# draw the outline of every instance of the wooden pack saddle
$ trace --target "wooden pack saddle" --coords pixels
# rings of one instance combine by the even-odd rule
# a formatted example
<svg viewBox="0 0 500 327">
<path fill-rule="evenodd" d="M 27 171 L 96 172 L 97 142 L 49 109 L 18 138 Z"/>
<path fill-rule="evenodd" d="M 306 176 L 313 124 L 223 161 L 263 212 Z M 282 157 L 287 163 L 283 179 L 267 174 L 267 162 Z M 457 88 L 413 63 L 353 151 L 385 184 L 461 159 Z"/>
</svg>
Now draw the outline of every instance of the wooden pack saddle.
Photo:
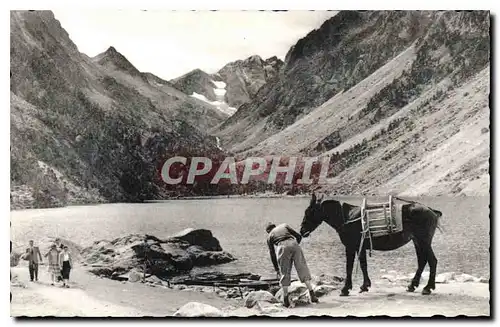
<svg viewBox="0 0 500 327">
<path fill-rule="evenodd" d="M 403 230 L 401 209 L 401 205 L 396 205 L 393 200 L 393 196 L 389 196 L 388 201 L 380 203 L 368 203 L 365 197 L 363 200 L 361 210 L 362 234 L 363 233 L 365 238 L 374 238 L 400 232 Z"/>
<path fill-rule="evenodd" d="M 402 204 L 395 204 L 392 196 L 389 196 L 388 201 L 380 203 L 368 203 L 365 197 L 363 200 L 361 210 L 361 222 L 362 226 L 360 246 L 358 252 L 358 258 L 359 258 L 366 238 L 369 243 L 369 252 L 370 258 L 373 247 L 372 239 L 378 237 L 392 234 L 402 232 L 403 228 L 402 217 Z M 356 273 L 357 275 L 359 264 L 359 259 L 356 266 Z"/>
</svg>

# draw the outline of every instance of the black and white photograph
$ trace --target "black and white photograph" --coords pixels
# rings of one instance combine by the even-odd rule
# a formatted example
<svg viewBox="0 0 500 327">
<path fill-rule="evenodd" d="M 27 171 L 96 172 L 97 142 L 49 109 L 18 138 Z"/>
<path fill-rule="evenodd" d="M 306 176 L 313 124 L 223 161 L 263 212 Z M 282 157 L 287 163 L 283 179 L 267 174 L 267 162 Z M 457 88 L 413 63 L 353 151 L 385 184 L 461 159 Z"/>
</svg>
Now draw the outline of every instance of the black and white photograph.
<svg viewBox="0 0 500 327">
<path fill-rule="evenodd" d="M 492 317 L 491 299 L 492 227 L 491 197 L 492 95 L 492 13 L 488 10 L 334 10 L 328 10 L 191 10 L 110 8 L 10 10 L 10 317 L 219 318 L 370 318 Z"/>
</svg>

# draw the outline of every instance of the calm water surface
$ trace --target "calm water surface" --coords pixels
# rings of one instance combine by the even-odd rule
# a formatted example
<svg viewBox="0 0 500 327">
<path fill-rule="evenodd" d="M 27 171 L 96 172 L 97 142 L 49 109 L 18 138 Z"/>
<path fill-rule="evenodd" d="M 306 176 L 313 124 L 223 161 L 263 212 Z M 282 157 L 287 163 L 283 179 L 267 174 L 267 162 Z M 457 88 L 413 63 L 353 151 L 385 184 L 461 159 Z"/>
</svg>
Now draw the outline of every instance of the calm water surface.
<svg viewBox="0 0 500 327">
<path fill-rule="evenodd" d="M 277 223 L 286 222 L 298 230 L 305 210 L 309 202 L 308 198 L 240 198 L 234 199 L 179 200 L 142 204 L 111 204 L 50 209 L 11 211 L 12 226 L 11 235 L 15 248 L 24 248 L 29 239 L 40 239 L 46 236 L 57 236 L 71 240 L 85 247 L 100 239 L 111 239 L 133 233 L 148 233 L 163 238 L 189 227 L 210 229 L 219 240 L 223 248 L 238 258 L 236 262 L 214 268 L 228 272 L 248 271 L 260 274 L 272 274 L 273 270 L 266 244 L 265 224 L 270 221 Z M 447 271 L 462 272 L 480 276 L 489 276 L 490 262 L 489 246 L 490 240 L 489 197 L 435 197 L 416 199 L 427 205 L 443 212 L 442 222 L 444 233 L 436 232 L 434 239 L 434 251 L 438 259 L 438 273 Z M 323 223 L 309 238 L 303 241 L 302 246 L 313 275 L 324 273 L 344 276 L 345 262 L 344 250 L 335 231 Z M 371 276 L 382 275 L 381 269 L 394 270 L 404 273 L 413 273 L 417 266 L 414 244 L 410 243 L 399 249 L 388 252 L 374 251 L 372 257 L 367 259 Z M 339 199 L 360 206 L 362 198 L 344 198 Z"/>
</svg>

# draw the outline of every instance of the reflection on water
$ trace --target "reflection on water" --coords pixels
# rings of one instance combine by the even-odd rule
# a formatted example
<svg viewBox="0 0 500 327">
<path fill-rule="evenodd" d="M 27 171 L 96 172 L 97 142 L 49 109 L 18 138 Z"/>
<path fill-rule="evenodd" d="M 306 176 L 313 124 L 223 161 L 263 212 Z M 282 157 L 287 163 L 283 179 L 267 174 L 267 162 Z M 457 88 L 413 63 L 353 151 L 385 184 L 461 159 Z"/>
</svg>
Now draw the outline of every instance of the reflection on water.
<svg viewBox="0 0 500 327">
<path fill-rule="evenodd" d="M 210 229 L 220 241 L 223 248 L 237 257 L 238 261 L 217 268 L 224 271 L 249 271 L 262 274 L 267 273 L 272 274 L 273 270 L 266 244 L 265 224 L 270 221 L 277 223 L 286 222 L 298 230 L 305 210 L 309 202 L 308 198 L 282 198 L 256 199 L 241 199 L 179 200 L 144 204 L 112 204 L 51 209 L 11 211 L 12 229 L 12 239 L 15 248 L 24 248 L 29 239 L 39 239 L 45 236 L 58 236 L 70 239 L 84 246 L 100 239 L 111 239 L 131 233 L 149 233 L 163 238 L 189 227 Z M 450 271 L 489 276 L 489 244 L 490 240 L 489 197 L 435 197 L 416 199 L 427 205 L 443 212 L 442 222 L 444 233 L 436 232 L 434 239 L 434 251 L 438 259 L 438 272 Z M 302 245 L 311 270 L 314 275 L 323 273 L 341 275 L 345 273 L 344 250 L 335 231 L 323 223 Z M 368 259 L 369 270 L 372 276 L 380 275 L 380 269 L 395 270 L 410 274 L 416 270 L 417 262 L 413 244 L 409 244 L 399 249 L 388 252 L 374 251 L 372 257 Z M 341 198 L 352 204 L 361 204 L 362 198 Z"/>
</svg>

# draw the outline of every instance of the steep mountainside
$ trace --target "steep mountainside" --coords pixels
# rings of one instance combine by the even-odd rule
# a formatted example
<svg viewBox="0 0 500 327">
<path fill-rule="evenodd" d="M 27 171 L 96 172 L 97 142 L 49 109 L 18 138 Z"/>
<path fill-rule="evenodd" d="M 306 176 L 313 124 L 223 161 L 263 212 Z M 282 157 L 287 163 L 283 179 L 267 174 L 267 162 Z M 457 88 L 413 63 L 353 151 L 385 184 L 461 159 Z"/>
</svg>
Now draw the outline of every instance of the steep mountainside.
<svg viewBox="0 0 500 327">
<path fill-rule="evenodd" d="M 274 80 L 282 66 L 283 62 L 275 56 L 264 60 L 259 56 L 255 55 L 243 60 L 239 60 L 228 64 L 218 71 L 218 74 L 227 85 L 227 92 L 225 96 L 227 103 L 233 107 L 238 108 L 243 104 L 247 103 L 255 99 L 257 93 L 262 86 L 268 82 Z"/>
<path fill-rule="evenodd" d="M 91 59 L 93 62 L 104 68 L 105 72 L 117 80 L 135 89 L 144 96 L 150 99 L 154 105 L 161 107 L 169 117 L 181 119 L 203 130 L 211 128 L 227 118 L 227 114 L 225 114 L 205 102 L 195 98 L 187 96 L 187 94 L 179 91 L 172 83 L 165 81 L 151 73 L 143 73 L 138 71 L 123 55 L 116 51 L 115 47 L 110 47 L 108 50 Z"/>
<path fill-rule="evenodd" d="M 216 95 L 214 91 L 217 88 L 215 84 L 212 76 L 205 72 L 199 69 L 196 69 L 190 72 L 171 81 L 174 86 L 186 94 L 191 95 L 195 93 L 203 96 L 210 101 L 216 101 Z"/>
<path fill-rule="evenodd" d="M 228 117 L 236 112 L 237 108 L 230 107 L 225 98 L 226 90 L 226 84 L 217 76 L 213 76 L 199 69 L 196 69 L 188 73 L 171 81 L 173 86 L 192 97 L 212 106 Z"/>
<path fill-rule="evenodd" d="M 171 81 L 175 87 L 185 93 L 212 105 L 224 113 L 231 115 L 237 111 L 238 107 L 253 100 L 261 87 L 265 84 L 275 79 L 283 62 L 275 56 L 265 60 L 258 56 L 252 56 L 244 60 L 239 60 L 226 65 L 216 73 L 211 75 L 199 69 L 196 69 Z"/>
<path fill-rule="evenodd" d="M 215 139 L 206 135 L 204 131 L 220 123 L 226 117 L 214 108 L 175 89 L 168 83 L 149 73 L 141 73 L 113 48 L 93 59 L 81 54 L 50 11 L 11 11 L 11 202 L 14 207 L 51 206 L 104 200 L 117 201 L 139 201 L 163 196 L 166 192 L 159 185 L 158 169 L 165 157 L 175 154 L 219 154 Z"/>
<path fill-rule="evenodd" d="M 312 156 L 332 155 L 330 178 L 331 184 L 319 188 L 325 191 L 348 194 L 365 193 L 385 194 L 393 192 L 412 195 L 429 194 L 489 194 L 488 162 L 489 158 L 489 98 L 490 86 L 489 61 L 490 55 L 489 12 L 452 12 L 427 13 L 341 13 L 334 18 L 347 17 L 345 23 L 377 17 L 377 21 L 393 22 L 394 16 L 401 15 L 400 36 L 415 35 L 411 44 L 393 39 L 386 44 L 385 53 L 395 52 L 388 61 L 356 84 L 349 83 L 339 92 L 316 108 L 301 110 L 299 115 L 293 115 L 293 106 L 284 106 L 282 112 L 293 122 L 279 132 L 260 142 L 261 131 L 273 130 L 273 122 L 280 110 L 275 111 L 253 122 L 252 126 L 245 130 L 246 122 L 253 120 L 263 107 L 251 104 L 246 108 L 249 112 L 245 117 L 242 110 L 225 122 L 227 132 L 233 128 L 241 132 L 236 126 L 251 134 L 244 142 L 234 145 L 233 149 L 256 143 L 250 150 L 240 153 L 241 156 L 278 154 Z M 291 65 L 298 46 L 309 44 L 300 55 L 315 59 L 330 50 L 312 46 L 319 37 L 317 32 L 309 35 L 290 50 L 280 82 L 261 97 L 264 104 L 276 94 L 287 101 L 294 97 L 281 88 L 293 74 L 287 70 Z M 377 66 L 367 62 L 369 56 L 376 57 L 377 49 L 360 55 L 356 65 L 331 78 L 348 80 L 359 72 L 358 67 Z M 369 40 L 358 40 L 354 48 L 367 43 L 383 43 L 389 40 L 380 26 L 373 35 L 368 32 Z M 351 30 L 360 31 L 358 22 L 342 34 L 335 30 L 334 35 L 340 34 L 338 42 L 343 45 L 350 40 Z M 423 15 L 427 22 L 419 26 L 418 33 L 403 33 L 415 30 L 409 27 L 416 15 Z M 320 85 L 303 83 L 303 88 L 307 89 Z M 311 104 L 318 97 L 303 97 Z M 322 34 L 322 40 L 330 38 L 327 34 Z M 350 49 L 343 49 L 343 53 L 349 53 Z M 303 70 L 305 77 L 309 70 Z M 328 26 L 324 24 L 320 31 Z"/>
<path fill-rule="evenodd" d="M 216 133 L 221 139 L 224 146 L 234 151 L 241 151 L 251 148 L 264 139 L 285 128 L 336 94 L 355 85 L 391 60 L 410 45 L 419 37 L 423 35 L 433 19 L 432 13 L 424 12 L 388 11 L 341 11 L 327 21 L 319 28 L 298 41 L 287 53 L 283 67 L 280 71 L 278 80 L 260 89 L 254 101 L 240 108 L 239 112 L 226 121 Z"/>
</svg>

